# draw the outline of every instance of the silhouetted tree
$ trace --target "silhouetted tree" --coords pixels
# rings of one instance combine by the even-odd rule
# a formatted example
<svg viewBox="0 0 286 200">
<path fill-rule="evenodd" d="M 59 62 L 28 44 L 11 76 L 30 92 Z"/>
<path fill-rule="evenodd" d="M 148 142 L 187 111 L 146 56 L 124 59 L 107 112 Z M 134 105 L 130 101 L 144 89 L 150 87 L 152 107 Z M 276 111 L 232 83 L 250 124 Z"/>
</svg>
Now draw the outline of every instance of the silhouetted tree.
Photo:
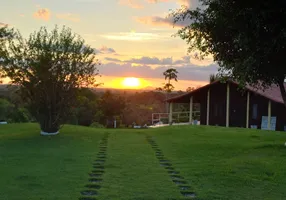
<svg viewBox="0 0 286 200">
<path fill-rule="evenodd" d="M 164 91 L 166 94 L 166 100 L 167 100 L 169 96 L 168 94 L 172 92 L 173 91 L 175 87 L 174 87 L 172 83 L 171 85 L 171 80 L 173 80 L 177 82 L 178 81 L 177 78 L 178 78 L 177 76 L 178 72 L 177 70 L 173 68 L 171 68 L 167 69 L 164 73 L 163 71 L 163 74 L 165 78 L 166 81 L 167 79 L 167 82 L 163 84 L 163 87 L 156 88 L 156 90 L 160 91 Z M 166 112 L 168 112 L 168 106 L 166 102 Z"/>
<path fill-rule="evenodd" d="M 6 37 L 1 41 L 0 52 L 0 70 L 4 76 L 11 78 L 11 83 L 19 86 L 23 100 L 29 103 L 29 110 L 39 123 L 43 134 L 57 134 L 62 124 L 66 122 L 67 118 L 76 102 L 78 88 L 91 85 L 96 86 L 95 76 L 98 75 L 97 68 L 98 62 L 95 58 L 94 50 L 86 44 L 84 40 L 79 35 L 72 33 L 71 29 L 64 27 L 60 31 L 57 27 L 49 33 L 46 28 L 43 27 L 37 32 L 32 33 L 28 39 L 24 39 L 20 33 L 13 30 L 9 30 L 12 37 Z"/>
<path fill-rule="evenodd" d="M 210 74 L 209 79 L 209 83 L 212 83 L 216 81 L 220 80 L 220 78 L 218 74 Z"/>
<path fill-rule="evenodd" d="M 286 106 L 286 93 L 284 85 L 284 80 L 286 76 L 286 70 L 284 58 L 286 51 L 285 45 L 286 43 L 286 24 L 283 19 L 286 19 L 286 1 L 282 0 L 272 1 L 262 1 L 259 3 L 252 1 L 245 2 L 238 0 L 228 0 L 220 1 L 200 0 L 202 6 L 196 9 L 190 10 L 185 7 L 176 11 L 173 14 L 175 24 L 181 21 L 190 22 L 186 26 L 180 29 L 176 34 L 189 44 L 189 51 L 198 50 L 200 53 L 198 57 L 203 59 L 206 55 L 213 55 L 214 60 L 220 65 L 219 72 L 234 80 L 238 81 L 242 86 L 249 84 L 253 86 L 260 86 L 264 88 L 268 87 L 274 84 L 279 86 Z"/>
</svg>

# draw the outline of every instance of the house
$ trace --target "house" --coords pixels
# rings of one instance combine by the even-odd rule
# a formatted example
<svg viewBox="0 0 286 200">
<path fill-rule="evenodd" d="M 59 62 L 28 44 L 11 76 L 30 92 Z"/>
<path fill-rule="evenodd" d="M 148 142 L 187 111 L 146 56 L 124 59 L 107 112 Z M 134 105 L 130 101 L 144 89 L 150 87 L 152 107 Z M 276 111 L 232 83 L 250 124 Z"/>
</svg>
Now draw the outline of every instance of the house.
<svg viewBox="0 0 286 200">
<path fill-rule="evenodd" d="M 207 125 L 233 127 L 258 128 L 270 130 L 284 130 L 286 125 L 286 109 L 278 86 L 274 85 L 265 90 L 255 88 L 248 86 L 243 90 L 241 90 L 236 82 L 229 80 L 225 82 L 216 81 L 186 94 L 171 98 L 166 101 L 170 104 L 169 122 L 172 122 L 172 109 L 174 103 L 189 103 L 190 107 L 190 113 L 193 113 L 193 104 L 197 102 L 200 106 L 200 124 Z M 193 122 L 193 114 L 189 116 L 189 121 Z"/>
</svg>

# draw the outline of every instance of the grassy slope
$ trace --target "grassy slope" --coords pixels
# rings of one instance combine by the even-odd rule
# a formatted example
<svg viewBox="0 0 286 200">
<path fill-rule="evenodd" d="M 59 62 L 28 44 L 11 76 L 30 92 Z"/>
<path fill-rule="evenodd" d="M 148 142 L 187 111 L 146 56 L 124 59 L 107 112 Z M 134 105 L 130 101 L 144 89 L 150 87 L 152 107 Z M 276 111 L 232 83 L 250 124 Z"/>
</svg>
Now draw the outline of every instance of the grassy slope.
<svg viewBox="0 0 286 200">
<path fill-rule="evenodd" d="M 152 149 L 145 139 L 145 134 L 152 135 L 165 155 L 192 186 L 200 200 L 230 199 L 234 200 L 243 199 L 269 199 L 274 200 L 285 199 L 286 173 L 285 167 L 286 161 L 286 148 L 282 146 L 286 139 L 286 133 L 239 129 L 230 129 L 198 126 L 194 127 L 186 126 L 144 130 L 128 130 L 94 129 L 70 126 L 66 126 L 58 136 L 52 137 L 43 137 L 39 135 L 39 130 L 35 124 L 14 125 L 0 126 L 0 199 L 32 199 L 78 199 L 80 192 L 88 182 L 88 174 L 92 169 L 92 165 L 98 151 L 98 144 L 104 133 L 110 132 L 105 166 L 106 172 L 103 177 L 102 187 L 99 191 L 98 200 L 111 199 L 134 199 L 159 199 L 179 198 L 180 194 L 166 172 L 159 164 Z"/>
<path fill-rule="evenodd" d="M 20 125 L 10 125 L 0 126 L 0 169 L 1 173 L 0 182 L 0 200 L 12 200 L 25 199 L 34 200 L 43 199 L 58 199 L 63 200 L 78 199 L 74 197 L 79 197 L 80 187 L 87 183 L 88 176 L 87 172 L 91 170 L 91 163 L 98 150 L 98 142 L 102 135 L 101 131 L 80 127 L 65 127 L 61 133 L 55 137 L 46 137 L 40 136 L 38 127 L 34 124 L 24 124 Z"/>
<path fill-rule="evenodd" d="M 286 149 L 283 145 L 286 140 L 286 134 L 279 132 L 272 132 L 256 130 L 234 129 L 230 129 L 215 127 L 210 128 L 206 127 L 188 127 L 190 126 L 178 127 L 165 128 L 152 130 L 148 133 L 153 136 L 165 154 L 186 179 L 191 182 L 194 190 L 202 200 L 213 200 L 217 199 L 224 200 L 232 199 L 233 200 L 270 199 L 274 200 L 285 199 L 286 195 L 286 172 L 285 168 L 286 160 Z"/>
<path fill-rule="evenodd" d="M 180 197 L 180 193 L 169 178 L 165 170 L 160 165 L 151 147 L 147 142 L 144 135 L 138 134 L 133 130 L 120 130 L 110 135 L 110 136 L 107 154 L 108 158 L 106 164 L 106 170 L 107 172 L 103 178 L 103 187 L 100 191 L 100 200 L 112 199 L 113 200 L 163 200 Z"/>
</svg>

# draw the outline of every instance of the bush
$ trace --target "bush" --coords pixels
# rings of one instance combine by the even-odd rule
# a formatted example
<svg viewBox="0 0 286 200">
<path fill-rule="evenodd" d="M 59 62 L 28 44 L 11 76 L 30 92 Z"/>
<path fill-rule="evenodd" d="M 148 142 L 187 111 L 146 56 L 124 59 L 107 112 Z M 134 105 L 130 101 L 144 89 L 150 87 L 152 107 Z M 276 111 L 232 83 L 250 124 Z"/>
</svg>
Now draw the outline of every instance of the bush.
<svg viewBox="0 0 286 200">
<path fill-rule="evenodd" d="M 189 117 L 181 117 L 179 118 L 178 119 L 179 124 L 180 123 L 184 123 L 189 122 Z"/>
<path fill-rule="evenodd" d="M 32 118 L 28 110 L 27 109 L 22 107 L 23 108 L 18 108 L 13 111 L 15 112 L 12 112 L 10 118 L 11 122 L 18 123 L 23 123 L 32 121 Z"/>
<path fill-rule="evenodd" d="M 97 122 L 93 122 L 90 126 L 90 127 L 95 128 L 105 128 L 103 125 Z"/>
<path fill-rule="evenodd" d="M 168 123 L 169 119 L 167 118 L 160 118 L 160 121 L 164 124 L 168 124 L 169 122 Z"/>
</svg>

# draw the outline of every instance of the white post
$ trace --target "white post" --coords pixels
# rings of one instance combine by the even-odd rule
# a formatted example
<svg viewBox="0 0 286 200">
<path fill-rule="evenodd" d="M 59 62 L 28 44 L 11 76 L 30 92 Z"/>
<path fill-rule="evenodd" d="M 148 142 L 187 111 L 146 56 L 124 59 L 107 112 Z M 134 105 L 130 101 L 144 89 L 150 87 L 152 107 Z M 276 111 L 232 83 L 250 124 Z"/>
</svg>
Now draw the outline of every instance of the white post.
<svg viewBox="0 0 286 200">
<path fill-rule="evenodd" d="M 207 114 L 206 125 L 209 125 L 209 117 L 210 103 L 210 89 L 208 89 L 207 98 Z"/>
<path fill-rule="evenodd" d="M 271 102 L 269 99 L 268 106 L 268 130 L 271 130 Z"/>
<path fill-rule="evenodd" d="M 247 95 L 247 102 L 246 117 L 246 128 L 249 128 L 249 109 L 250 97 L 250 93 L 248 90 Z"/>
<path fill-rule="evenodd" d="M 192 124 L 193 116 L 192 118 L 193 110 L 193 96 L 191 96 L 190 99 L 190 110 L 189 119 L 189 123 Z"/>
<path fill-rule="evenodd" d="M 227 84 L 227 88 L 226 103 L 226 127 L 229 127 L 229 112 L 230 98 L 230 86 L 228 82 Z"/>
<path fill-rule="evenodd" d="M 173 123 L 172 122 L 173 108 L 173 104 L 171 101 L 169 104 L 170 108 L 169 106 L 169 124 Z"/>
</svg>

